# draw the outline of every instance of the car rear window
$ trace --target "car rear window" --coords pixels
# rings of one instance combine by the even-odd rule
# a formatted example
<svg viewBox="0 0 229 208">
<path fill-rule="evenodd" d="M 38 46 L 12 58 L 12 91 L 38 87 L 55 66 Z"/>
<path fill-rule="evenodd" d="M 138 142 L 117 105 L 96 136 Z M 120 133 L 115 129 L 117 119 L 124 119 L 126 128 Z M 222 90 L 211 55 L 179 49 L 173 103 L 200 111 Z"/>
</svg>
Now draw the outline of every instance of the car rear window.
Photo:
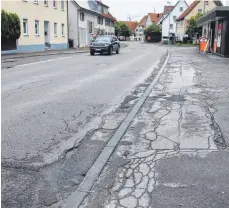
<svg viewBox="0 0 229 208">
<path fill-rule="evenodd" d="M 102 41 L 106 42 L 110 42 L 111 38 L 112 37 L 104 36 L 100 36 L 96 38 L 95 42 Z"/>
</svg>

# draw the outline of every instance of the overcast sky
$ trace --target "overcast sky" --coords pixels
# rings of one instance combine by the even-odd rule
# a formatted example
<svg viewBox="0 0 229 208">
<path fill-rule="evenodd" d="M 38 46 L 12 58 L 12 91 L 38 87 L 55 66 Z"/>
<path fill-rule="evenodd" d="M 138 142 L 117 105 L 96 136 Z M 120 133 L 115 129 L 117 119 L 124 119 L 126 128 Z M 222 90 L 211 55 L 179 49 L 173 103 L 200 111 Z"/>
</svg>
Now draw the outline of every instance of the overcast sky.
<svg viewBox="0 0 229 208">
<path fill-rule="evenodd" d="M 130 16 L 132 17 L 132 20 L 138 20 L 138 21 L 146 14 L 154 11 L 159 13 L 163 11 L 164 4 L 165 6 L 167 1 L 168 0 L 102 0 L 102 2 L 110 7 L 110 11 L 114 17 L 115 16 L 118 20 L 127 20 L 127 17 Z M 171 0 L 173 6 L 178 1 L 176 0 Z M 187 0 L 187 3 L 190 3 L 194 0 Z M 227 0 L 222 0 L 223 4 Z"/>
</svg>

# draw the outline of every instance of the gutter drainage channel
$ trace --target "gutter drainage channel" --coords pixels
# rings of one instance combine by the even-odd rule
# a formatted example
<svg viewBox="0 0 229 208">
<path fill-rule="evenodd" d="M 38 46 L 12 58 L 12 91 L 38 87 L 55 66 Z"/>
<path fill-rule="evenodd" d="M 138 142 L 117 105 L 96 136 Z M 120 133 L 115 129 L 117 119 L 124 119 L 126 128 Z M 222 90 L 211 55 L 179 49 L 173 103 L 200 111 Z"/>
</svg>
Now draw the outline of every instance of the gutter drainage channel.
<svg viewBox="0 0 229 208">
<path fill-rule="evenodd" d="M 163 65 L 155 78 L 143 94 L 124 120 L 118 128 L 107 144 L 101 152 L 98 158 L 97 158 L 92 166 L 87 173 L 84 179 L 80 184 L 76 191 L 73 192 L 67 199 L 64 203 L 63 207 L 66 208 L 78 208 L 82 203 L 88 194 L 90 193 L 95 181 L 96 181 L 107 162 L 118 144 L 124 134 L 132 121 L 147 98 L 150 93 L 160 77 L 164 69 L 167 64 L 170 57 L 170 51 L 167 52 L 167 57 Z"/>
</svg>

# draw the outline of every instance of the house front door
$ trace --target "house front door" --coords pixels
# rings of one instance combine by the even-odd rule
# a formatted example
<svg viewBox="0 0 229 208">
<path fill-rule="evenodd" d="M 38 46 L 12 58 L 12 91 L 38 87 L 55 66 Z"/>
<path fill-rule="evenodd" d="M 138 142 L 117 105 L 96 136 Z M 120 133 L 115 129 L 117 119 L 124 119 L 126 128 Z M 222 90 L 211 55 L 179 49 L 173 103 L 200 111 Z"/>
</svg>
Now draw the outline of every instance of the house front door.
<svg viewBox="0 0 229 208">
<path fill-rule="evenodd" d="M 44 21 L 44 30 L 45 44 L 46 47 L 50 47 L 50 34 L 49 21 Z"/>
</svg>

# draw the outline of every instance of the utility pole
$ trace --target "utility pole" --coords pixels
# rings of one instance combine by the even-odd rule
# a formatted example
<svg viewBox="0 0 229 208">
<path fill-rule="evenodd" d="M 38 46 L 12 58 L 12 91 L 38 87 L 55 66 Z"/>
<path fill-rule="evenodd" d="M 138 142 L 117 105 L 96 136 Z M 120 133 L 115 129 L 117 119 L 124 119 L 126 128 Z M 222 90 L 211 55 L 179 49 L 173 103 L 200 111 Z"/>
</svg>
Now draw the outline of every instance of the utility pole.
<svg viewBox="0 0 229 208">
<path fill-rule="evenodd" d="M 203 14 L 205 13 L 205 9 L 206 1 L 202 2 L 204 3 Z"/>
<path fill-rule="evenodd" d="M 168 35 L 169 39 L 168 40 L 168 46 L 170 43 L 170 12 L 171 12 L 170 10 L 168 16 L 169 14 L 169 22 Z M 171 3 L 171 2 L 168 0 L 167 3 L 170 7 Z"/>
<path fill-rule="evenodd" d="M 128 21 L 131 21 L 132 20 L 130 14 L 127 18 Z"/>
<path fill-rule="evenodd" d="M 128 21 L 132 21 L 132 18 L 138 18 L 140 16 L 138 15 L 128 15 L 127 18 Z"/>
</svg>

